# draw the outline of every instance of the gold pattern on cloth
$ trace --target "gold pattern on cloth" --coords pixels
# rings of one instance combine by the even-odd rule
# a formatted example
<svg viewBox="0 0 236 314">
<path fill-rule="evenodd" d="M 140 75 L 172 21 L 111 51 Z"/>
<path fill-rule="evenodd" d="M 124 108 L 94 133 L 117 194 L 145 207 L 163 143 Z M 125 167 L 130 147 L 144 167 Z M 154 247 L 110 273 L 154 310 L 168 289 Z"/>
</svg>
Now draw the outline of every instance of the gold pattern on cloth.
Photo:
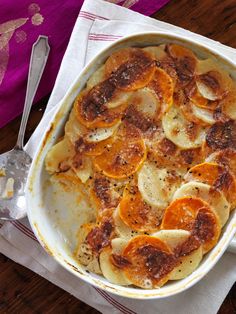
<svg viewBox="0 0 236 314">
<path fill-rule="evenodd" d="M 27 33 L 22 30 L 17 30 L 22 26 L 30 19 L 28 18 L 24 18 L 14 19 L 1 24 L 0 25 L 0 85 L 1 85 L 7 69 L 9 58 L 9 43 L 14 33 L 14 38 L 17 43 L 22 43 L 26 41 L 27 37 Z M 36 3 L 31 3 L 28 7 L 28 12 L 31 17 L 31 23 L 35 26 L 41 25 L 44 21 L 44 17 L 40 13 L 40 6 Z"/>
<path fill-rule="evenodd" d="M 36 26 L 37 26 L 43 23 L 44 19 L 42 15 L 39 13 L 34 14 L 31 18 L 31 23 Z"/>
<path fill-rule="evenodd" d="M 9 21 L 8 21 L 2 24 L 0 24 L 0 58 L 1 62 L 0 63 L 0 85 L 2 82 L 7 68 L 9 57 L 9 42 L 15 31 L 17 29 L 23 25 L 27 22 L 28 18 L 18 18 L 20 19 L 16 19 Z"/>
<path fill-rule="evenodd" d="M 22 43 L 27 39 L 27 35 L 25 31 L 21 30 L 17 30 L 15 33 L 15 39 L 17 43 Z"/>
<path fill-rule="evenodd" d="M 29 15 L 33 15 L 39 12 L 40 12 L 40 6 L 36 3 L 31 3 L 28 8 Z"/>
<path fill-rule="evenodd" d="M 140 1 L 138 0 L 126 0 L 123 4 L 124 7 L 129 8 L 138 2 Z"/>
</svg>

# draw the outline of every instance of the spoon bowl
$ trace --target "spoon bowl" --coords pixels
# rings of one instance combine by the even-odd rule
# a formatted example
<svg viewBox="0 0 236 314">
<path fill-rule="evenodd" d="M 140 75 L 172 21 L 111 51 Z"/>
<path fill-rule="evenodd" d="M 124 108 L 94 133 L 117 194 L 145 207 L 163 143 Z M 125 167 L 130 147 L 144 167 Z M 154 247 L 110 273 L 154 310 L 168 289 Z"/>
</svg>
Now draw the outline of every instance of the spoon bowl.
<svg viewBox="0 0 236 314">
<path fill-rule="evenodd" d="M 19 219 L 25 216 L 26 211 L 25 190 L 25 186 L 29 170 L 32 160 L 30 156 L 24 151 L 16 147 L 8 152 L 4 153 L 0 155 L 0 194 L 1 196 L 0 201 L 0 205 L 1 219 L 6 220 L 12 220 Z"/>
</svg>

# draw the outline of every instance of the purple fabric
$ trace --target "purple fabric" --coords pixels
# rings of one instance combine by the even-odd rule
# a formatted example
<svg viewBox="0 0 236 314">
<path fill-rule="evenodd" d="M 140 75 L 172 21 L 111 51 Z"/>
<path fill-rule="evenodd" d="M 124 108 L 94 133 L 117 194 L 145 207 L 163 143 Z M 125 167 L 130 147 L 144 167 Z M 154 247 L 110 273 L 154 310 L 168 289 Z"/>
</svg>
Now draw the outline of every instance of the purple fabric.
<svg viewBox="0 0 236 314">
<path fill-rule="evenodd" d="M 134 11 L 141 13 L 145 15 L 149 16 L 156 12 L 157 11 L 170 1 L 170 0 L 132 0 L 129 1 L 122 1 L 121 5 L 125 5 L 125 2 L 128 3 L 134 3 L 130 8 Z"/>
<path fill-rule="evenodd" d="M 21 0 L 17 1 L 1 0 L 0 3 L 0 128 L 2 127 L 22 112 L 26 89 L 28 70 L 32 44 L 36 41 L 39 35 L 44 35 L 48 36 L 51 49 L 49 59 L 38 90 L 35 99 L 36 102 L 51 92 L 65 51 L 74 25 L 83 1 L 84 0 L 36 0 L 37 4 L 31 0 Z M 144 14 L 149 15 L 155 12 L 161 7 L 169 1 L 167 0 L 136 0 L 116 1 L 112 1 Z"/>
</svg>

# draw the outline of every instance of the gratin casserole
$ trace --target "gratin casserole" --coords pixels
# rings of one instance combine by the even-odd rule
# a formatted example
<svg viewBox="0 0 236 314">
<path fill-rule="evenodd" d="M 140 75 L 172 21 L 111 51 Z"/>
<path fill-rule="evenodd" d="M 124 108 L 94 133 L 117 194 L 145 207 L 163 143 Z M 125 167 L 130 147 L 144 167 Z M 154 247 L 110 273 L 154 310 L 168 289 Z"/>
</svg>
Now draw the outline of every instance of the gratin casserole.
<svg viewBox="0 0 236 314">
<path fill-rule="evenodd" d="M 93 215 L 79 228 L 75 258 L 90 271 L 102 275 L 110 282 L 120 285 L 132 285 L 148 289 L 160 287 L 168 281 L 185 278 L 197 268 L 203 256 L 215 246 L 218 241 L 221 231 L 236 203 L 236 109 L 236 84 L 225 70 L 211 59 L 199 59 L 191 50 L 176 44 L 165 44 L 141 48 L 124 48 L 114 52 L 98 70 L 94 73 L 78 96 L 65 126 L 65 134 L 50 150 L 45 159 L 46 170 L 50 173 L 52 182 L 63 186 L 65 193 L 72 184 L 83 194 L 86 203 L 93 211 Z"/>
</svg>

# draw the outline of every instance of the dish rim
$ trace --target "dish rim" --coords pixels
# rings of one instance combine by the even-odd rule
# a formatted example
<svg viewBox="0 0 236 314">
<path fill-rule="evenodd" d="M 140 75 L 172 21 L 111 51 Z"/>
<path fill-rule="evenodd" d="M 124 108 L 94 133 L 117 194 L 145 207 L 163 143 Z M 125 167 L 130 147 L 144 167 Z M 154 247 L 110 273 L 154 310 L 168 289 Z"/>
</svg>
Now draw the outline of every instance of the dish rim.
<svg viewBox="0 0 236 314">
<path fill-rule="evenodd" d="M 176 290 L 168 292 L 164 295 L 160 293 L 163 288 L 146 290 L 134 288 L 135 293 L 129 293 L 124 286 L 112 284 L 115 288 L 110 286 L 110 282 L 107 286 L 99 279 L 93 277 L 94 275 L 90 273 L 82 274 L 66 261 L 57 255 L 52 254 L 52 250 L 47 247 L 47 241 L 43 240 L 48 236 L 42 236 L 34 219 L 33 208 L 35 206 L 33 192 L 36 187 L 35 178 L 39 175 L 43 162 L 42 157 L 48 145 L 52 147 L 53 135 L 59 127 L 59 124 L 54 126 L 55 122 L 61 122 L 64 109 L 69 113 L 73 105 L 74 100 L 67 103 L 68 99 L 72 97 L 77 89 L 77 94 L 83 89 L 84 85 L 80 82 L 88 73 L 90 69 L 96 67 L 96 63 L 100 65 L 104 63 L 99 61 L 109 52 L 116 50 L 116 47 L 123 44 L 130 47 L 134 46 L 135 39 L 146 38 L 153 36 L 162 38 L 166 42 L 177 41 L 183 44 L 192 45 L 201 51 L 205 51 L 222 61 L 234 71 L 236 77 L 236 65 L 229 59 L 212 48 L 201 44 L 195 40 L 169 32 L 163 32 L 153 31 L 151 32 L 139 32 L 122 38 L 109 45 L 99 52 L 84 68 L 79 74 L 70 86 L 68 91 L 60 102 L 41 140 L 32 162 L 27 182 L 26 189 L 27 213 L 31 227 L 38 240 L 42 246 L 59 264 L 77 277 L 94 286 L 117 295 L 133 299 L 161 299 L 175 295 L 188 289 L 202 279 L 215 265 L 227 248 L 229 243 L 233 237 L 236 230 L 236 211 L 228 222 L 228 226 L 226 227 L 226 231 L 222 232 L 221 236 L 217 244 L 211 251 L 217 251 L 210 263 L 205 266 L 203 272 L 197 275 L 191 280 L 187 280 L 192 274 L 183 279 L 178 280 L 180 287 Z M 187 283 L 181 287 L 182 281 L 187 281 Z M 140 41 L 140 47 L 144 47 L 144 45 Z M 97 70 L 94 69 L 89 77 Z M 80 88 L 78 93 L 78 85 L 82 85 Z M 200 265 L 194 272 L 198 272 Z M 157 45 L 161 44 L 157 39 Z M 153 42 L 149 45 L 156 45 Z M 224 242 L 220 247 L 220 242 Z"/>
</svg>

